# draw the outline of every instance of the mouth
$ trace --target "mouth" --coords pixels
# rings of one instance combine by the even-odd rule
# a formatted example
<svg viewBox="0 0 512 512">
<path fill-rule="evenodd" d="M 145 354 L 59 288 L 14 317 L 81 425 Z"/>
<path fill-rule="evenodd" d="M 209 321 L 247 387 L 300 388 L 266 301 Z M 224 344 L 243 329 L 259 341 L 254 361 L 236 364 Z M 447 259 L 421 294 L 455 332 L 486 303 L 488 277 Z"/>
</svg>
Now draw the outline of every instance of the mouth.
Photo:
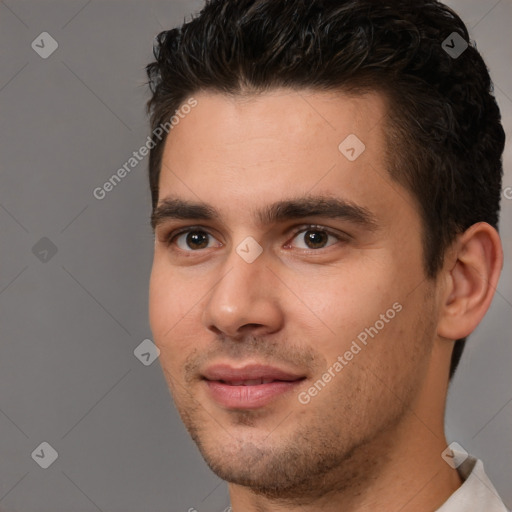
<svg viewBox="0 0 512 512">
<path fill-rule="evenodd" d="M 220 380 L 214 382 L 220 382 L 220 383 L 232 386 L 256 386 L 264 384 L 269 384 L 275 382 L 293 382 L 291 381 L 286 381 L 275 379 L 265 379 L 262 378 L 258 379 L 245 380 L 235 381 L 228 381 Z"/>
<path fill-rule="evenodd" d="M 251 365 L 240 368 L 236 368 L 228 365 L 218 365 L 207 368 L 202 376 L 207 388 L 209 397 L 219 405 L 227 409 L 257 409 L 267 405 L 293 390 L 305 380 L 306 376 L 297 374 L 278 368 L 260 365 Z"/>
</svg>

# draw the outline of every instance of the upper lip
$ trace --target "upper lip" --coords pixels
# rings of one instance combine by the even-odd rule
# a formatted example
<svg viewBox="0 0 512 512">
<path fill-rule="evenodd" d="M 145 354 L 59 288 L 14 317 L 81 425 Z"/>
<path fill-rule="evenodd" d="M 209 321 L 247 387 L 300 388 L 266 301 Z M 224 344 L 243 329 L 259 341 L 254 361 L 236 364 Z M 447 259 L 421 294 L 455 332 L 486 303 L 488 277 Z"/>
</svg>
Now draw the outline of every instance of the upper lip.
<svg viewBox="0 0 512 512">
<path fill-rule="evenodd" d="M 234 381 L 240 381 L 260 379 L 270 380 L 293 381 L 301 379 L 305 377 L 304 375 L 295 374 L 275 367 L 256 364 L 248 365 L 238 368 L 225 364 L 217 364 L 209 367 L 203 372 L 202 376 L 206 379 L 212 381 L 223 381 L 227 382 Z"/>
</svg>

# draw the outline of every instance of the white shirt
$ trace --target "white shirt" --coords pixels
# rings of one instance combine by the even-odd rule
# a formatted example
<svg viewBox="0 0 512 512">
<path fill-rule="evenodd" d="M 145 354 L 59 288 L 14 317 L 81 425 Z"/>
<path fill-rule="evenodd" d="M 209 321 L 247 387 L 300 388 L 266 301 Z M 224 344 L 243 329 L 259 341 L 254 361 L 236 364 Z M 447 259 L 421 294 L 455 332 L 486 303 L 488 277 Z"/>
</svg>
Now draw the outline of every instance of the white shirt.
<svg viewBox="0 0 512 512">
<path fill-rule="evenodd" d="M 496 490 L 485 473 L 482 461 L 470 456 L 469 455 L 457 469 L 463 481 L 463 483 L 436 512 L 509 512 Z M 459 454 L 454 450 L 455 458 Z"/>
</svg>

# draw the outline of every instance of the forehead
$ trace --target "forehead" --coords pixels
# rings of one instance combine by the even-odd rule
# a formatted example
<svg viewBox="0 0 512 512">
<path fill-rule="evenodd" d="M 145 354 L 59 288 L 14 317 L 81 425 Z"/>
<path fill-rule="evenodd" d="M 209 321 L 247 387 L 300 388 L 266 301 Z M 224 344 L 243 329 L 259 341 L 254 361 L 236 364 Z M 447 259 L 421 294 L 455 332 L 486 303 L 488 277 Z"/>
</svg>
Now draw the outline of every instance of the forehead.
<svg viewBox="0 0 512 512">
<path fill-rule="evenodd" d="M 309 194 L 334 196 L 363 205 L 369 209 L 388 209 L 392 203 L 412 202 L 404 189 L 397 194 L 398 184 L 392 184 L 387 172 L 385 131 L 387 106 L 384 97 L 377 93 L 355 96 L 337 92 L 278 89 L 273 91 L 244 97 L 205 92 L 194 95 L 197 104 L 171 131 L 166 141 L 160 178 L 160 200 L 171 194 L 191 201 L 208 203 L 227 214 L 231 213 L 240 219 L 244 212 L 254 211 L 263 204 Z"/>
<path fill-rule="evenodd" d="M 203 92 L 193 95 L 198 104 L 171 132 L 167 139 L 165 151 L 171 150 L 182 144 L 184 138 L 189 138 L 192 130 L 197 141 L 201 141 L 201 146 L 211 151 L 217 147 L 223 153 L 228 145 L 235 150 L 245 144 L 253 146 L 272 143 L 273 148 L 267 147 L 269 151 L 279 145 L 284 149 L 286 145 L 292 151 L 297 146 L 313 149 L 318 147 L 320 136 L 323 140 L 323 146 L 336 150 L 343 135 L 354 134 L 364 139 L 366 144 L 376 149 L 382 149 L 382 139 L 387 109 L 385 97 L 377 92 L 360 95 L 349 95 L 340 91 L 322 92 L 308 89 L 294 90 L 281 88 L 269 92 L 234 96 L 211 92 Z M 248 154 L 243 163 L 248 164 Z"/>
</svg>

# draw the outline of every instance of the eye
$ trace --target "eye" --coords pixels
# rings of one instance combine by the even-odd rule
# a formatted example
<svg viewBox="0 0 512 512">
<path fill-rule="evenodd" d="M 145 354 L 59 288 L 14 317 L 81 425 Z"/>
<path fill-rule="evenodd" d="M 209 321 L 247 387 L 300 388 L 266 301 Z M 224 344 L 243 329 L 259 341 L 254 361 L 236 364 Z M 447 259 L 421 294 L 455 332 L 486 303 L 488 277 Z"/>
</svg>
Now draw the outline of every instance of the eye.
<svg viewBox="0 0 512 512">
<path fill-rule="evenodd" d="M 344 238 L 341 234 L 337 234 L 322 226 L 308 225 L 296 232 L 290 242 L 286 244 L 285 248 L 289 248 L 293 247 L 306 250 L 316 250 L 323 249 L 335 244 L 340 241 L 347 241 L 348 235 Z M 210 233 L 201 228 L 190 227 L 181 231 L 173 232 L 165 238 L 166 244 L 170 247 L 174 246 L 181 251 L 190 253 L 214 247 L 221 247 L 222 243 L 217 241 Z"/>
<path fill-rule="evenodd" d="M 321 249 L 328 247 L 339 241 L 345 240 L 341 235 L 335 234 L 321 226 L 307 226 L 307 229 L 302 229 L 296 233 L 292 241 L 297 239 L 303 243 L 302 247 L 299 243 L 298 248 L 303 249 L 308 249 L 312 250 Z M 288 247 L 295 244 L 287 244 Z M 333 242 L 328 245 L 329 241 Z"/>
<path fill-rule="evenodd" d="M 179 249 L 187 252 L 191 252 L 216 246 L 210 244 L 214 238 L 207 232 L 201 229 L 190 229 L 170 236 L 168 241 L 168 245 L 175 243 Z"/>
</svg>

